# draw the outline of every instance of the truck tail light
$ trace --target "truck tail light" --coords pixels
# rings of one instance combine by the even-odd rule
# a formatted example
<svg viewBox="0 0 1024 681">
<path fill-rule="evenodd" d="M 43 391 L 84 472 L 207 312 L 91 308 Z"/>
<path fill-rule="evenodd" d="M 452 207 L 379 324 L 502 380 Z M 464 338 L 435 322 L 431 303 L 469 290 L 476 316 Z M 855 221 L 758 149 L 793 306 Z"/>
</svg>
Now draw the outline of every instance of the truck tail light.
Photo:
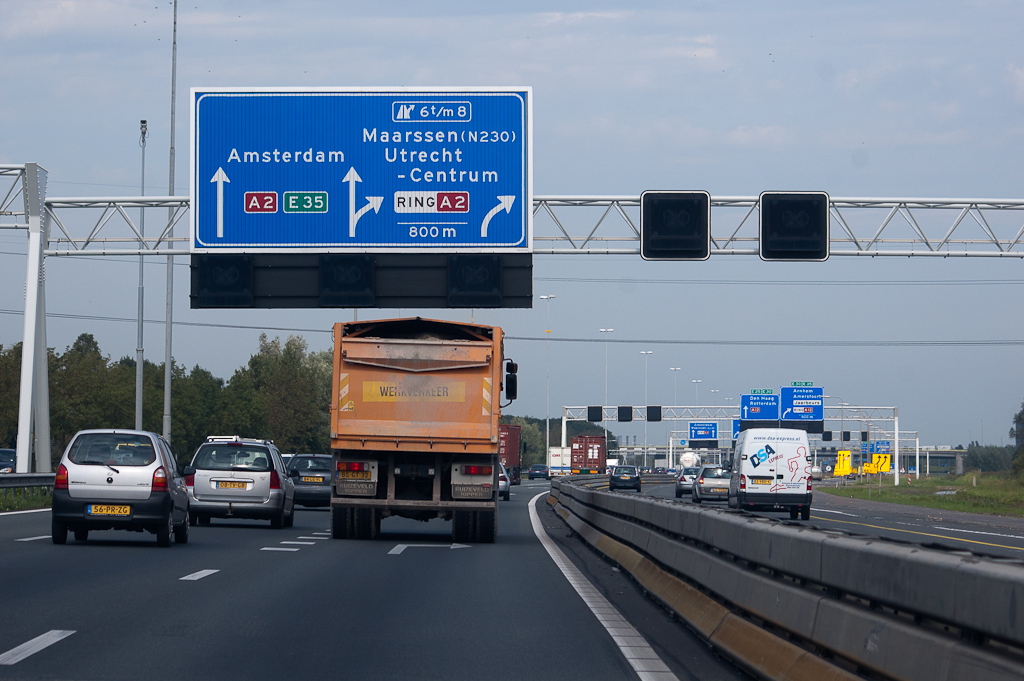
<svg viewBox="0 0 1024 681">
<path fill-rule="evenodd" d="M 56 472 L 54 485 L 54 489 L 67 490 L 68 488 L 68 471 L 64 464 L 60 464 Z"/>
<path fill-rule="evenodd" d="M 740 481 L 739 489 L 741 490 L 745 490 L 746 488 L 746 476 L 744 475 L 740 475 L 739 481 Z"/>
<path fill-rule="evenodd" d="M 338 461 L 335 468 L 339 471 L 366 471 L 370 470 L 369 464 L 365 462 L 354 462 Z"/>
<path fill-rule="evenodd" d="M 168 491 L 166 471 L 164 467 L 160 466 L 154 472 L 152 482 L 152 492 L 165 492 Z"/>
<path fill-rule="evenodd" d="M 493 472 L 493 467 L 489 465 L 465 465 L 462 472 L 466 475 L 485 475 L 490 476 Z"/>
<path fill-rule="evenodd" d="M 281 479 L 279 475 L 276 470 L 270 470 L 270 478 L 269 485 L 270 489 L 281 489 Z"/>
</svg>

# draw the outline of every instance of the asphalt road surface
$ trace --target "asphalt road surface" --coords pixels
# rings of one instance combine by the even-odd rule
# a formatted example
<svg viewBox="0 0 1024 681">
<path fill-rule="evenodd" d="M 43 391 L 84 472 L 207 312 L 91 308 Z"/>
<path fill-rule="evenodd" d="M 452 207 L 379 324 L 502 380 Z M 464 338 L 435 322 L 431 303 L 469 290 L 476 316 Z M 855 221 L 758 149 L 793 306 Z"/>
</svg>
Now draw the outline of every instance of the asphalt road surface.
<svg viewBox="0 0 1024 681">
<path fill-rule="evenodd" d="M 966 551 L 1004 558 L 1024 559 L 1024 518 L 1009 518 L 855 499 L 816 490 L 813 495 L 810 521 L 789 521 L 788 512 L 759 512 L 755 514 L 826 530 L 837 530 L 858 535 L 881 537 L 954 551 Z M 675 501 L 673 484 L 645 484 L 643 494 L 670 499 L 679 503 L 692 503 L 687 496 Z M 704 507 L 728 509 L 725 502 L 704 502 Z"/>
<path fill-rule="evenodd" d="M 273 531 L 266 522 L 214 520 L 210 526 L 192 527 L 189 544 L 158 548 L 154 535 L 114 531 L 92 532 L 86 543 L 51 544 L 49 511 L 0 515 L 0 679 L 160 680 L 165 679 L 445 679 L 546 679 L 598 681 L 640 678 L 630 660 L 559 569 L 533 532 L 527 502 L 548 490 L 546 481 L 524 481 L 500 507 L 498 543 L 453 548 L 448 523 L 385 519 L 377 541 L 330 540 L 326 510 L 298 510 L 294 528 Z M 669 671 L 657 679 L 747 679 L 640 592 L 636 584 L 572 536 L 542 498 L 537 502 L 538 521 L 577 569 L 651 647 Z"/>
</svg>

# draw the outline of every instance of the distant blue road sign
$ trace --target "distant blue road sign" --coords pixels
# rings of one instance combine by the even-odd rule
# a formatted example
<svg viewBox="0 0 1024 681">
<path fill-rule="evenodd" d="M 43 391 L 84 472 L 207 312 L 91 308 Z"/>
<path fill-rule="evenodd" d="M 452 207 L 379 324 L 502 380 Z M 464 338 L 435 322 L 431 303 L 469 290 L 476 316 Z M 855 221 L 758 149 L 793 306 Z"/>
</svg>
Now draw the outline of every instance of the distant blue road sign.
<svg viewBox="0 0 1024 681">
<path fill-rule="evenodd" d="M 191 114 L 191 247 L 193 252 L 531 252 L 532 214 L 530 140 L 531 89 L 432 90 L 193 88 Z"/>
<path fill-rule="evenodd" d="M 717 422 L 689 422 L 689 440 L 718 440 L 718 426 Z"/>
<path fill-rule="evenodd" d="M 732 439 L 734 440 L 738 439 L 741 429 L 742 419 L 733 419 L 732 435 Z"/>
<path fill-rule="evenodd" d="M 772 394 L 746 394 L 741 396 L 741 408 L 740 412 L 742 420 L 764 421 L 779 420 L 779 396 Z"/>
<path fill-rule="evenodd" d="M 782 387 L 781 392 L 781 420 L 823 421 L 823 387 Z"/>
</svg>

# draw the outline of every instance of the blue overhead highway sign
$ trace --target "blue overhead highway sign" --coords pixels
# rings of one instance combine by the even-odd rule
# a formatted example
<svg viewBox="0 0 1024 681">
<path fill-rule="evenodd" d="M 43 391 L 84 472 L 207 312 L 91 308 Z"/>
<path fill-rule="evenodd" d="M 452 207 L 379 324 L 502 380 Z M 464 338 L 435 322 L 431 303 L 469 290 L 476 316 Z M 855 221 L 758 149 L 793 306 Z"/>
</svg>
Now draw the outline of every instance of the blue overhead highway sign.
<svg viewBox="0 0 1024 681">
<path fill-rule="evenodd" d="M 191 106 L 191 249 L 198 253 L 279 252 L 532 252 L 531 142 L 532 89 L 353 89 L 193 88 Z"/>
<path fill-rule="evenodd" d="M 717 422 L 689 422 L 689 440 L 718 440 L 718 426 Z"/>
<path fill-rule="evenodd" d="M 779 420 L 779 396 L 772 394 L 747 394 L 741 396 L 740 414 L 742 420 L 761 421 L 766 421 Z"/>
<path fill-rule="evenodd" d="M 823 420 L 823 387 L 782 387 L 781 392 L 781 420 L 788 420 L 819 421 Z"/>
</svg>

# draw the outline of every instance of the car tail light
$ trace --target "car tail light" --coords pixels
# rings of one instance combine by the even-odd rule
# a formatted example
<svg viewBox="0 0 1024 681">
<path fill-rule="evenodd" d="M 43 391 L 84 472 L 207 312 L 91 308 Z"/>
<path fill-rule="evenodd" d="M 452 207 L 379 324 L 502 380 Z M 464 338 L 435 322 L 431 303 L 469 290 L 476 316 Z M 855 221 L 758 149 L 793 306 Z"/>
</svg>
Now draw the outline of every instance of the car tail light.
<svg viewBox="0 0 1024 681">
<path fill-rule="evenodd" d="M 702 475 L 699 479 L 698 484 L 703 485 L 704 483 L 704 478 Z"/>
<path fill-rule="evenodd" d="M 158 492 L 162 491 L 164 492 L 168 491 L 167 482 L 166 470 L 161 466 L 154 471 L 152 482 L 152 492 Z"/>
<path fill-rule="evenodd" d="M 745 490 L 746 486 L 746 479 L 745 475 L 740 475 L 740 487 L 739 485 L 740 490 Z"/>
<path fill-rule="evenodd" d="M 68 490 L 68 471 L 64 464 L 60 464 L 58 468 L 55 476 L 54 489 Z"/>
<path fill-rule="evenodd" d="M 337 471 L 366 471 L 370 470 L 369 464 L 365 462 L 351 462 L 339 461 L 337 464 Z"/>
<path fill-rule="evenodd" d="M 504 474 L 499 474 L 499 481 L 500 481 L 504 482 L 508 480 L 507 476 Z"/>
<path fill-rule="evenodd" d="M 185 477 L 186 485 L 189 487 L 194 487 L 195 478 L 195 474 L 190 474 Z"/>
<path fill-rule="evenodd" d="M 488 465 L 465 465 L 462 472 L 466 475 L 492 475 L 493 467 Z"/>
<path fill-rule="evenodd" d="M 270 480 L 269 485 L 270 489 L 281 489 L 281 480 L 279 475 L 276 470 L 270 470 Z"/>
</svg>

